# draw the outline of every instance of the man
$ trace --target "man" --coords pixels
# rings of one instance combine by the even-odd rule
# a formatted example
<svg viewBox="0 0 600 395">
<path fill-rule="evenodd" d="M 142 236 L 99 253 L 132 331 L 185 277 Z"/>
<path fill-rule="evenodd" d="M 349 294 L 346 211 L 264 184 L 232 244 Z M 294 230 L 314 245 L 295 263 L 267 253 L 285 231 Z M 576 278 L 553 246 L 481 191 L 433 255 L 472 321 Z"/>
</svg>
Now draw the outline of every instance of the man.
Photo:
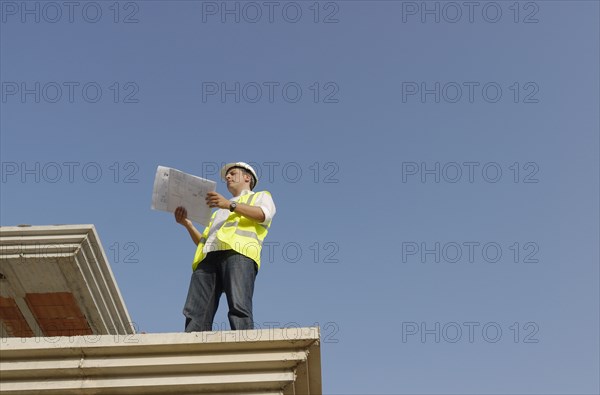
<svg viewBox="0 0 600 395">
<path fill-rule="evenodd" d="M 208 192 L 205 203 L 212 208 L 218 208 L 212 215 L 210 223 L 201 234 L 187 217 L 187 210 L 183 207 L 178 207 L 175 212 L 175 221 L 186 228 L 197 247 L 192 267 L 193 272 L 183 312 L 186 318 L 185 331 L 211 331 L 222 291 L 226 294 L 229 309 L 228 316 L 231 330 L 254 329 L 252 302 L 255 280 L 260 264 L 261 247 L 276 211 L 271 195 L 268 191 L 252 192 L 258 180 L 255 170 L 245 162 L 227 163 L 221 170 L 221 177 L 226 181 L 228 191 L 234 196 L 229 200 L 216 192 Z"/>
</svg>

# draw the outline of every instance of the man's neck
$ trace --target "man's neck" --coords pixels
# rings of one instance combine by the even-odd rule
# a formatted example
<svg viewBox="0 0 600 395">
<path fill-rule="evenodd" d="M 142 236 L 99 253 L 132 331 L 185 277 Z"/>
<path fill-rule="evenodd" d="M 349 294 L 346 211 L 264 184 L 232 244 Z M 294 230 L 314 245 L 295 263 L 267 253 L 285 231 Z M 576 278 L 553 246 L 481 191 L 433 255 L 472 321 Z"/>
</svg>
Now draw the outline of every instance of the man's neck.
<svg viewBox="0 0 600 395">
<path fill-rule="evenodd" d="M 244 192 L 245 191 L 251 192 L 250 191 L 250 189 L 243 189 L 238 192 L 236 192 L 232 193 L 233 197 L 237 197 L 241 196 Z"/>
</svg>

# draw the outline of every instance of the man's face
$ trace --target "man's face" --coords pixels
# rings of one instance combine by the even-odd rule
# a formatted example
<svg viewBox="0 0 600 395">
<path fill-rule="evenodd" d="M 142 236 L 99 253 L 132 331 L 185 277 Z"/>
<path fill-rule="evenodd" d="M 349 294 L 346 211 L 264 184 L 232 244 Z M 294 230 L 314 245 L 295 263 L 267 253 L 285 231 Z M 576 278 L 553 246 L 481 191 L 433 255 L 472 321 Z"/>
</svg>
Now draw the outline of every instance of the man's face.
<svg viewBox="0 0 600 395">
<path fill-rule="evenodd" d="M 231 168 L 226 174 L 226 181 L 228 189 L 232 188 L 237 190 L 247 185 L 249 189 L 250 176 L 243 171 L 242 169 L 238 168 Z"/>
</svg>

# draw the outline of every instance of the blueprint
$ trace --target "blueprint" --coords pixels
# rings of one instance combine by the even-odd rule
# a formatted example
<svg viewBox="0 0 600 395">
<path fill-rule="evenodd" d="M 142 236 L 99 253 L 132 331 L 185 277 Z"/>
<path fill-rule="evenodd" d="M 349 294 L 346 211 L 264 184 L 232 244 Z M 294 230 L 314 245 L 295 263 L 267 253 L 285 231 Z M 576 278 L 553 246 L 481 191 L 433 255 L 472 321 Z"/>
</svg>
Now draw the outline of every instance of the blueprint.
<svg viewBox="0 0 600 395">
<path fill-rule="evenodd" d="M 188 174 L 173 168 L 158 166 L 154 183 L 151 208 L 155 210 L 174 212 L 178 206 L 186 207 L 189 219 L 205 226 L 208 226 L 211 214 L 211 210 L 205 202 L 206 193 L 216 190 L 216 182 Z"/>
</svg>

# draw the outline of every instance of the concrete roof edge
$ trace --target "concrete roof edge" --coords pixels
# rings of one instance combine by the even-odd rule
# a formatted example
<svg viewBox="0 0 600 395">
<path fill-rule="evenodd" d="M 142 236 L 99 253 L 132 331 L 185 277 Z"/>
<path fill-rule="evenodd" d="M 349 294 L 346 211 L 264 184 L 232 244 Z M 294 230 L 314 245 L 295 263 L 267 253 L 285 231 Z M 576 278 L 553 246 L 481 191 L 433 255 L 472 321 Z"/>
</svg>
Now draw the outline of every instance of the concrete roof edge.
<svg viewBox="0 0 600 395">
<path fill-rule="evenodd" d="M 88 318 L 94 314 L 89 311 L 99 311 L 107 325 L 97 322 L 100 333 L 109 333 L 113 332 L 123 334 L 136 332 L 126 306 L 95 227 L 92 223 L 71 225 L 0 226 L 0 257 L 9 268 L 16 263 L 8 263 L 12 259 L 32 259 L 40 261 L 46 259 L 54 262 L 54 258 L 75 259 L 67 265 L 58 265 L 63 276 L 67 272 L 79 273 L 84 276 L 79 285 L 83 293 L 76 293 L 79 297 L 80 307 Z M 36 292 L 36 288 L 30 288 L 27 293 Z M 15 246 L 21 246 L 20 250 L 15 250 Z M 88 254 L 81 260 L 83 252 Z M 92 297 L 84 296 L 91 293 Z M 67 246 L 65 239 L 70 242 Z M 31 246 L 35 247 L 30 253 Z M 70 280 L 80 278 L 76 276 Z M 69 246 L 68 250 L 62 251 Z"/>
<path fill-rule="evenodd" d="M 34 225 L 4 226 L 0 226 L 0 236 L 20 235 L 19 236 L 47 234 L 58 234 L 73 233 L 73 231 L 80 231 L 81 234 L 87 234 L 90 229 L 95 229 L 94 224 L 82 224 L 70 225 L 64 224 L 66 225 Z"/>
<path fill-rule="evenodd" d="M 275 343 L 305 347 L 319 345 L 320 335 L 319 327 L 304 327 L 300 328 L 278 328 L 231 331 L 215 331 L 184 333 L 162 333 L 115 335 L 64 336 L 60 337 L 1 338 L 2 360 L 6 357 L 10 358 L 11 351 L 39 351 L 46 350 L 51 353 L 55 352 L 59 353 L 63 350 L 71 350 L 82 347 L 98 349 L 107 348 L 131 348 L 152 346 L 165 347 L 165 351 L 174 346 L 183 346 L 188 347 L 221 344 L 245 344 L 256 345 L 260 349 L 260 344 Z"/>
</svg>

